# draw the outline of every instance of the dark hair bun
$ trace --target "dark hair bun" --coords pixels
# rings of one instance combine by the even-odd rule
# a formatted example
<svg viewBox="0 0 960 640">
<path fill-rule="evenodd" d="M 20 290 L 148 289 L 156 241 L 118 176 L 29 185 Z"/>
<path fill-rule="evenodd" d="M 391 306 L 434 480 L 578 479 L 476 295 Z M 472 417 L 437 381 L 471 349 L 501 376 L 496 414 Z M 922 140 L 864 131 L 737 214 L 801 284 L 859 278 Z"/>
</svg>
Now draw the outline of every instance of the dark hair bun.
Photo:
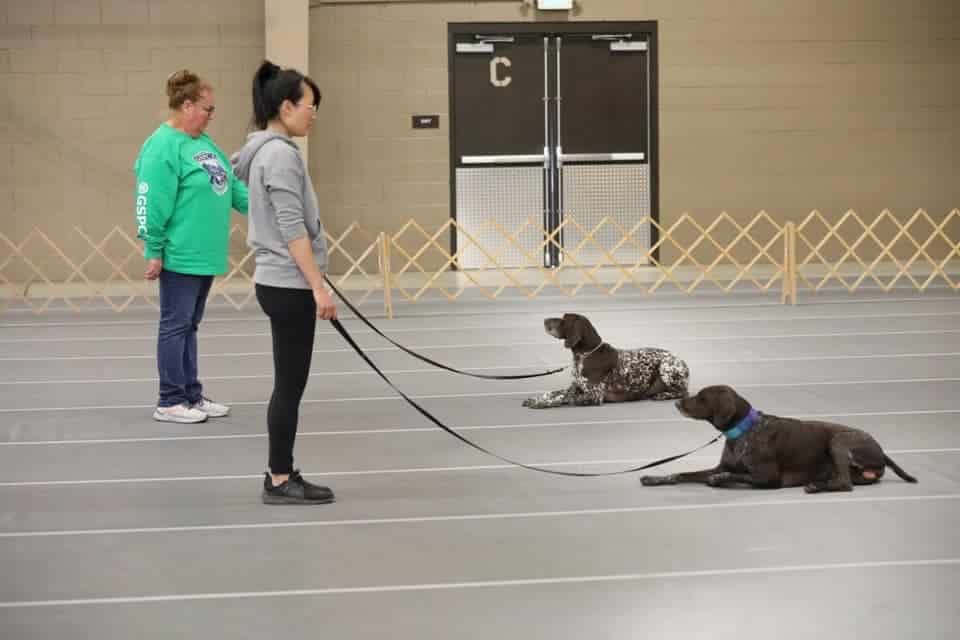
<svg viewBox="0 0 960 640">
<path fill-rule="evenodd" d="M 186 100 L 196 101 L 202 92 L 210 89 L 210 85 L 204 81 L 196 74 L 186 69 L 183 69 L 170 74 L 167 79 L 166 88 L 166 93 L 169 99 L 169 104 L 170 108 L 175 109 L 179 108 Z"/>
<path fill-rule="evenodd" d="M 184 69 L 175 72 L 169 75 L 167 81 L 166 93 L 168 97 L 173 98 L 176 94 L 181 93 L 190 85 L 199 82 L 199 77 L 191 71 Z"/>
</svg>

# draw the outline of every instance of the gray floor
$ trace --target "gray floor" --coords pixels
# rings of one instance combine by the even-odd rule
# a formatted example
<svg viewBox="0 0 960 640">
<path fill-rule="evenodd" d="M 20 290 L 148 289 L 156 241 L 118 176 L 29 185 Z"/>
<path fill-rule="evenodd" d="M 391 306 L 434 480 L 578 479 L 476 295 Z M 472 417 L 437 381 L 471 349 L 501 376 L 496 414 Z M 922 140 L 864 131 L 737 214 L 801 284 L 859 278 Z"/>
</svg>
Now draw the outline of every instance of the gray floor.
<svg viewBox="0 0 960 640">
<path fill-rule="evenodd" d="M 213 305 L 201 328 L 201 372 L 209 395 L 234 407 L 231 417 L 190 426 L 154 423 L 156 311 L 5 312 L 0 322 L 0 638 L 58 638 L 578 638 L 954 638 L 960 626 L 956 595 L 960 580 L 960 296 L 949 290 L 803 294 L 797 307 L 780 306 L 778 295 L 754 293 L 563 298 L 439 301 L 397 306 L 397 319 L 386 321 L 376 303 L 363 306 L 395 339 L 453 366 L 514 374 L 567 364 L 563 348 L 541 330 L 541 317 L 574 310 L 590 316 L 606 340 L 618 346 L 664 346 L 689 360 L 694 388 L 720 382 L 734 385 L 761 410 L 782 415 L 816 416 L 867 428 L 920 483 L 910 486 L 893 476 L 849 494 L 808 496 L 796 488 L 776 491 L 720 490 L 697 486 L 641 488 L 635 476 L 577 479 L 531 473 L 482 455 L 431 426 L 393 394 L 325 323 L 320 327 L 295 456 L 307 476 L 335 488 L 337 504 L 311 508 L 265 507 L 258 500 L 266 449 L 264 418 L 271 382 L 270 340 L 263 316 Z M 566 375 L 515 382 L 480 381 L 433 370 L 390 347 L 354 320 L 344 323 L 399 385 L 447 423 L 505 456 L 568 470 L 613 470 L 695 447 L 713 436 L 706 424 L 681 418 L 669 403 L 639 403 L 534 411 L 519 406 L 526 395 L 567 384 Z M 719 454 L 719 444 L 666 468 L 676 470 L 710 466 Z"/>
</svg>

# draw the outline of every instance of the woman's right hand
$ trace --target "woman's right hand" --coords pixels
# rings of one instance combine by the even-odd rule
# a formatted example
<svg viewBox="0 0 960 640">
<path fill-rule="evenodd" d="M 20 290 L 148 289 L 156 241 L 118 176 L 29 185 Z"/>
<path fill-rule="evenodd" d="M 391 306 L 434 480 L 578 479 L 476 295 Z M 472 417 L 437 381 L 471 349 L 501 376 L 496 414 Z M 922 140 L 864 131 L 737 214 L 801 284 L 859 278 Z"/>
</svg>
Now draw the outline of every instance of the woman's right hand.
<svg viewBox="0 0 960 640">
<path fill-rule="evenodd" d="M 163 267 L 163 261 L 159 258 L 147 260 L 147 266 L 145 272 L 145 280 L 156 280 L 159 276 Z"/>
<path fill-rule="evenodd" d="M 325 288 L 320 287 L 313 290 L 313 294 L 315 301 L 317 310 L 316 314 L 318 318 L 325 320 L 329 320 L 337 318 L 337 311 L 335 303 Z"/>
</svg>

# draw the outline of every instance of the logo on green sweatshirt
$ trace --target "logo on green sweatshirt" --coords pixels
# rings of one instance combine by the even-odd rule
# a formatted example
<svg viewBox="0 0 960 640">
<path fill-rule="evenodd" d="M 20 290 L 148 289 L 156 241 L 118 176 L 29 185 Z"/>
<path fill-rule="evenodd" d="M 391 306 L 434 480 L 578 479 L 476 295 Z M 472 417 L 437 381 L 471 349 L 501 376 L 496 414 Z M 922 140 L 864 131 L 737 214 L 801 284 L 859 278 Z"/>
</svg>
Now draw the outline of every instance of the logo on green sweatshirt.
<svg viewBox="0 0 960 640">
<path fill-rule="evenodd" d="M 202 151 L 194 155 L 193 159 L 199 163 L 209 176 L 212 189 L 218 195 L 222 195 L 226 192 L 228 185 L 227 173 L 216 154 L 206 151 Z"/>
<path fill-rule="evenodd" d="M 136 201 L 136 217 L 138 225 L 138 237 L 145 237 L 147 230 L 146 221 L 147 223 L 147 194 L 149 190 L 148 182 L 140 181 L 137 188 L 138 194 Z"/>
</svg>

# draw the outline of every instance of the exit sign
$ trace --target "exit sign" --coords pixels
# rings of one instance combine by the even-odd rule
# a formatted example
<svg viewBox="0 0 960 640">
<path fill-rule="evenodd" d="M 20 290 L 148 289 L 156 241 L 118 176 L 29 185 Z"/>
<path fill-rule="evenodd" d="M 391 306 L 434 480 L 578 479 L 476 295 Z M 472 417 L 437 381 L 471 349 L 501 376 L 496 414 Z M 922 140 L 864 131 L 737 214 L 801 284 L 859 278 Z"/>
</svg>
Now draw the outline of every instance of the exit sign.
<svg viewBox="0 0 960 640">
<path fill-rule="evenodd" d="M 415 129 L 435 129 L 439 127 L 439 115 L 412 115 L 412 127 Z"/>
</svg>

